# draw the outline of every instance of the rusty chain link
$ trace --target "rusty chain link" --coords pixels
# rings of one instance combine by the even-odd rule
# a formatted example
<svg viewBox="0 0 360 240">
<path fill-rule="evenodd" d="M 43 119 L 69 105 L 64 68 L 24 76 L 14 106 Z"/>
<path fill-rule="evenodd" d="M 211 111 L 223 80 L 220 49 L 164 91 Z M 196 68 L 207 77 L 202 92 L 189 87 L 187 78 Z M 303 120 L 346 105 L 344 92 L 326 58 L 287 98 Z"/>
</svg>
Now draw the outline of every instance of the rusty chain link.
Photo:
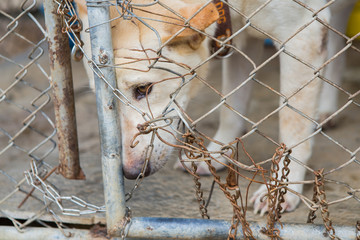
<svg viewBox="0 0 360 240">
<path fill-rule="evenodd" d="M 316 211 L 318 208 L 318 207 L 313 210 L 310 209 L 309 214 L 308 212 L 308 216 L 307 223 L 314 223 L 314 219 L 315 220 L 317 216 L 316 215 Z M 313 193 L 312 201 L 316 204 L 318 203 L 317 192 L 316 188 L 316 184 L 314 182 Z M 314 206 L 313 207 L 314 209 Z"/>
<path fill-rule="evenodd" d="M 241 203 L 242 206 L 239 206 L 238 201 L 241 196 L 240 188 L 238 182 L 239 181 L 238 176 L 235 172 L 236 168 L 233 163 L 229 165 L 227 178 L 225 183 L 221 182 L 221 178 L 217 173 L 215 168 L 210 161 L 206 161 L 210 171 L 213 176 L 215 181 L 223 192 L 225 196 L 230 202 L 233 207 L 233 213 L 232 222 L 227 239 L 236 239 L 237 229 L 239 224 L 241 223 L 242 227 L 243 234 L 246 239 L 255 239 L 253 235 L 252 231 L 246 219 L 246 205 L 244 208 L 242 200 Z M 237 154 L 237 151 L 232 151 L 230 158 L 234 159 Z M 215 161 L 215 159 L 212 160 Z"/>
<path fill-rule="evenodd" d="M 230 202 L 233 207 L 233 215 L 231 227 L 230 226 L 229 232 L 228 239 L 236 239 L 236 235 L 238 224 L 241 223 L 244 236 L 247 239 L 254 239 L 252 231 L 250 228 L 249 224 L 246 219 L 246 209 L 243 208 L 238 205 L 238 200 L 240 196 L 240 190 L 238 185 L 235 186 L 233 185 L 229 188 L 228 184 L 226 183 L 221 182 L 221 180 L 220 176 L 216 173 L 216 169 L 215 168 L 211 163 L 210 161 L 205 161 L 208 165 L 209 169 L 213 176 L 215 181 L 219 186 L 219 188 L 224 192 L 225 196 Z M 235 189 L 235 193 L 233 194 L 229 191 L 234 191 Z"/>
<path fill-rule="evenodd" d="M 286 145 L 282 143 L 276 150 L 272 158 L 271 166 L 269 179 L 267 200 L 268 202 L 267 228 L 262 229 L 262 233 L 266 234 L 268 236 L 272 239 L 281 239 L 280 234 L 280 230 L 274 226 L 277 221 L 282 226 L 280 220 L 282 211 L 283 211 L 282 205 L 285 201 L 285 195 L 287 192 L 287 188 L 288 176 L 290 172 L 289 166 L 290 160 L 288 156 L 290 154 L 290 150 L 288 153 L 287 150 Z M 283 160 L 283 166 L 281 170 L 281 175 L 280 179 L 278 173 L 280 169 L 279 162 Z"/>
<path fill-rule="evenodd" d="M 201 188 L 200 178 L 201 177 L 196 174 L 197 169 L 197 165 L 193 162 L 192 161 L 192 165 L 193 175 L 194 175 L 193 180 L 195 184 L 195 190 L 197 199 L 199 206 L 199 208 L 202 218 L 210 219 L 210 218 L 207 211 L 206 203 L 203 197 L 203 192 Z"/>
<path fill-rule="evenodd" d="M 321 170 L 314 171 L 315 179 L 315 181 L 313 191 L 314 191 L 313 196 L 313 200 L 315 204 L 319 204 L 319 206 L 321 213 L 324 225 L 327 233 L 331 239 L 339 239 L 335 234 L 335 230 L 333 226 L 332 225 L 332 221 L 330 218 L 330 213 L 328 207 L 328 203 L 326 199 L 325 185 L 324 176 L 324 169 L 319 169 Z M 308 223 L 313 223 L 314 219 L 317 218 L 315 214 L 316 210 L 310 210 L 309 214 L 308 215 Z"/>
<path fill-rule="evenodd" d="M 197 170 L 197 166 L 193 160 L 191 163 L 193 179 L 195 186 L 195 190 L 198 203 L 199 204 L 199 208 L 202 218 L 205 218 L 210 219 L 209 214 L 208 216 L 207 210 L 206 203 L 203 197 L 203 192 L 201 188 L 200 177 L 196 172 Z M 196 139 L 189 132 L 188 133 L 183 135 L 183 138 L 185 138 L 185 142 L 190 145 L 194 145 Z M 185 151 L 186 156 L 192 159 L 196 159 L 195 155 L 191 152 Z M 201 139 L 197 139 L 198 141 L 202 142 L 203 140 Z M 179 151 L 180 157 L 181 160 L 181 152 L 183 151 Z"/>
<path fill-rule="evenodd" d="M 282 175 L 281 176 L 279 186 L 279 193 L 276 211 L 278 220 L 281 218 L 281 214 L 285 209 L 282 208 L 282 204 L 285 203 L 285 195 L 287 192 L 287 186 L 288 186 L 287 182 L 289 182 L 288 176 L 290 173 L 290 167 L 289 169 L 290 160 L 289 155 L 291 154 L 291 150 L 287 150 L 286 145 L 282 143 L 281 146 L 276 151 L 280 159 L 283 159 L 283 167 L 281 170 Z"/>
</svg>

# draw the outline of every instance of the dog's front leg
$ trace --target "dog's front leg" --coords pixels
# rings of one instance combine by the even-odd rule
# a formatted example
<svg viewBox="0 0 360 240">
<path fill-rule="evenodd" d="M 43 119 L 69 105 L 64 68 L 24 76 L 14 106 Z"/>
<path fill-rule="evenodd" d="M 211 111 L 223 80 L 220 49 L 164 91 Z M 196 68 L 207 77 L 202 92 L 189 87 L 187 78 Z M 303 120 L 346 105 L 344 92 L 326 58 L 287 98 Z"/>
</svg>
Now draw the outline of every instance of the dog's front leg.
<svg viewBox="0 0 360 240">
<path fill-rule="evenodd" d="M 303 185 L 298 183 L 304 180 L 306 169 L 304 166 L 308 161 L 311 155 L 312 149 L 312 135 L 316 126 L 315 119 L 317 105 L 321 84 L 321 80 L 316 77 L 318 67 L 325 61 L 326 53 L 326 46 L 324 46 L 326 35 L 326 29 L 319 24 L 314 23 L 301 32 L 294 38 L 285 44 L 285 51 L 280 56 L 280 77 L 281 79 L 280 90 L 284 97 L 280 101 L 280 105 L 284 107 L 279 111 L 279 127 L 280 131 L 279 136 L 281 142 L 285 143 L 288 148 L 292 150 L 291 159 L 295 159 L 290 164 L 290 173 L 288 177 L 290 182 L 294 182 L 296 184 L 289 184 L 289 188 L 297 193 L 301 194 L 303 190 Z M 254 204 L 254 211 L 263 214 L 268 210 L 268 205 L 267 200 L 263 201 L 263 197 L 268 193 L 266 186 L 262 185 L 255 193 L 251 200 Z M 291 211 L 296 208 L 300 200 L 296 195 L 288 191 L 285 197 L 285 202 L 282 207 L 287 211 Z M 279 174 L 280 176 L 283 165 L 281 160 Z M 315 68 L 310 68 L 305 64 L 311 64 Z"/>
</svg>

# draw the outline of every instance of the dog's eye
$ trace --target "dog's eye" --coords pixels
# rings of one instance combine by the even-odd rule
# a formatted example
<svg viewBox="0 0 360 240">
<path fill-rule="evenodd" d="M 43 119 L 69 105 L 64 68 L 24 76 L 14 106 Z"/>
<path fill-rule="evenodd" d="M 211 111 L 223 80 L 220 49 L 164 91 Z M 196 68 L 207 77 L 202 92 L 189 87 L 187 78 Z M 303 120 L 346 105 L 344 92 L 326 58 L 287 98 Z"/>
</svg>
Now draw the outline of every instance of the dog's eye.
<svg viewBox="0 0 360 240">
<path fill-rule="evenodd" d="M 139 100 L 147 96 L 145 95 L 147 94 L 151 94 L 149 93 L 153 90 L 152 89 L 151 83 L 147 83 L 148 84 L 141 85 L 139 85 L 135 88 L 134 93 L 135 99 Z"/>
</svg>

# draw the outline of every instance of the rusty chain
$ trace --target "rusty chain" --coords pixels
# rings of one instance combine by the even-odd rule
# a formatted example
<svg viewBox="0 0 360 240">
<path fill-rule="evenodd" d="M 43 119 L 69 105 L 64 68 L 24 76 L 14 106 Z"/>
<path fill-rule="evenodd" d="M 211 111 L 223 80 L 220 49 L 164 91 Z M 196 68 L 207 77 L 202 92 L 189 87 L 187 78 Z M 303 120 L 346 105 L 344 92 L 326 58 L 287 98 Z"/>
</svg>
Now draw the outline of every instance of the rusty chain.
<svg viewBox="0 0 360 240">
<path fill-rule="evenodd" d="M 283 167 L 281 171 L 282 174 L 280 179 L 279 188 L 279 193 L 276 211 L 278 220 L 281 218 L 281 214 L 285 209 L 282 208 L 282 205 L 285 201 L 285 195 L 287 192 L 287 186 L 288 186 L 287 182 L 289 182 L 288 175 L 290 174 L 290 170 L 289 166 L 290 162 L 289 154 L 291 154 L 291 150 L 287 150 L 286 145 L 282 143 L 281 146 L 276 151 L 280 159 L 283 159 Z"/>
<path fill-rule="evenodd" d="M 191 162 L 191 169 L 187 168 L 183 161 L 182 160 L 182 156 L 181 156 L 183 151 L 179 150 L 179 157 L 180 161 L 184 168 L 185 169 L 193 176 L 193 180 L 195 185 L 195 192 L 197 201 L 198 201 L 200 213 L 203 219 L 204 218 L 210 219 L 210 218 L 207 212 L 207 206 L 206 202 L 203 197 L 203 192 L 201 188 L 200 176 L 196 173 L 197 169 L 197 166 L 194 161 Z M 182 138 L 184 138 L 187 145 L 194 145 L 196 140 L 191 133 L 187 132 L 188 133 L 183 134 Z M 184 150 L 186 157 L 192 160 L 198 159 L 201 155 L 197 155 L 197 157 L 193 152 L 186 150 Z M 204 140 L 200 139 L 196 139 L 202 142 Z"/>
<path fill-rule="evenodd" d="M 282 143 L 276 150 L 272 158 L 271 167 L 269 174 L 270 181 L 268 185 L 268 193 L 267 197 L 268 205 L 267 228 L 262 229 L 262 233 L 266 234 L 268 236 L 272 239 L 281 239 L 280 234 L 280 230 L 275 227 L 275 223 L 279 222 L 282 227 L 280 220 L 282 211 L 283 211 L 282 205 L 285 201 L 285 195 L 287 192 L 287 188 L 288 176 L 290 172 L 289 166 L 290 160 L 288 156 L 291 152 L 287 150 L 286 145 Z M 281 170 L 281 176 L 279 179 L 278 173 L 280 169 L 279 162 L 283 160 L 283 166 Z"/>
<path fill-rule="evenodd" d="M 228 235 L 228 239 L 236 239 L 237 229 L 239 224 L 241 223 L 242 227 L 243 234 L 246 239 L 255 239 L 253 235 L 252 231 L 246 219 L 246 206 L 244 207 L 241 200 L 241 206 L 239 206 L 238 201 L 241 196 L 240 188 L 238 182 L 239 181 L 238 176 L 235 171 L 236 167 L 231 163 L 228 169 L 228 174 L 225 183 L 221 182 L 221 178 L 217 173 L 215 168 L 210 161 L 206 161 L 210 171 L 213 176 L 215 181 L 223 192 L 225 196 L 230 202 L 233 207 L 233 212 L 232 223 Z M 235 155 L 237 155 L 237 151 L 232 151 L 230 158 L 235 159 Z"/>
<path fill-rule="evenodd" d="M 312 207 L 315 209 L 313 210 L 310 209 L 310 210 L 308 214 L 307 224 L 308 223 L 314 223 L 314 219 L 315 220 L 317 216 L 316 217 L 316 212 L 317 208 L 314 208 L 314 206 Z M 313 190 L 313 194 L 312 201 L 316 204 L 318 203 L 317 192 L 316 188 L 316 184 L 314 182 Z"/>
<path fill-rule="evenodd" d="M 332 225 L 332 221 L 330 218 L 330 213 L 328 207 L 328 203 L 326 199 L 325 187 L 324 174 L 324 169 L 319 169 L 321 170 L 314 171 L 315 179 L 315 181 L 313 191 L 314 191 L 313 196 L 313 200 L 315 204 L 318 204 L 320 209 L 324 225 L 327 233 L 331 239 L 339 239 L 335 234 L 335 230 L 333 226 Z M 317 218 L 315 214 L 316 210 L 310 210 L 309 214 L 308 215 L 308 223 L 313 223 L 314 219 Z"/>
<path fill-rule="evenodd" d="M 199 208 L 202 218 L 210 219 L 210 218 L 207 211 L 206 203 L 203 197 L 203 192 L 201 188 L 201 183 L 199 180 L 200 178 L 201 177 L 196 174 L 197 166 L 193 161 L 192 164 L 193 175 L 194 174 L 193 180 L 195 184 L 195 188 L 197 200 L 199 205 Z"/>
<path fill-rule="evenodd" d="M 247 239 L 254 239 L 252 231 L 250 228 L 249 224 L 246 219 L 246 210 L 238 205 L 238 200 L 240 196 L 240 190 L 238 185 L 231 185 L 233 186 L 229 188 L 228 183 L 225 183 L 221 182 L 221 180 L 220 176 L 216 173 L 216 169 L 215 168 L 211 163 L 210 161 L 205 161 L 208 165 L 209 169 L 213 176 L 215 181 L 219 186 L 219 188 L 224 192 L 225 196 L 230 202 L 233 207 L 233 217 L 232 224 L 229 230 L 228 240 L 229 239 L 236 239 L 236 233 L 238 225 L 240 222 L 242 224 L 242 228 L 244 236 Z M 232 191 L 236 192 L 233 194 L 230 192 Z"/>
<path fill-rule="evenodd" d="M 248 237 L 251 237 L 252 233 L 249 234 L 249 229 L 250 229 L 246 220 L 243 214 L 244 213 L 239 213 L 233 206 L 234 210 L 234 211 L 228 235 L 228 239 L 236 239 L 237 232 L 238 226 L 241 223 L 239 222 L 244 223 L 245 227 L 247 231 L 247 235 L 243 234 Z M 228 170 L 228 174 L 226 178 L 226 186 L 228 190 L 228 191 L 232 191 L 235 192 L 231 195 L 232 199 L 232 203 L 237 203 L 240 196 L 240 190 L 238 184 L 238 177 L 233 170 L 229 168 Z M 233 169 L 234 165 L 232 164 L 231 164 Z"/>
</svg>

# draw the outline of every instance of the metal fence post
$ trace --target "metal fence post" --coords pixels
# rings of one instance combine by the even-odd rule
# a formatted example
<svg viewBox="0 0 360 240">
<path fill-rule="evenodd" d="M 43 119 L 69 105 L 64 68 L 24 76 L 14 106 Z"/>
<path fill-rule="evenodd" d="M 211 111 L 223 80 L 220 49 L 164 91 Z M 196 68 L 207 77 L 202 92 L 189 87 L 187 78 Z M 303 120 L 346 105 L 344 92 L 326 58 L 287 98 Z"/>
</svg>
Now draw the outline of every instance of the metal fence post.
<svg viewBox="0 0 360 240">
<path fill-rule="evenodd" d="M 105 196 L 107 228 L 109 236 L 114 236 L 122 226 L 122 222 L 126 213 L 124 187 L 124 182 L 121 159 L 121 144 L 120 129 L 118 109 L 118 102 L 114 94 L 112 89 L 109 85 L 116 87 L 116 78 L 114 69 L 111 67 L 105 67 L 101 68 L 101 73 L 98 68 L 94 67 L 95 71 L 94 77 L 95 81 L 96 94 L 101 145 L 104 192 Z M 109 21 L 109 3 L 95 0 L 88 0 L 87 5 L 89 20 L 92 54 L 93 60 L 97 66 L 106 65 L 111 66 L 114 61 L 111 33 L 111 29 Z M 107 83 L 100 78 L 106 76 Z"/>
<path fill-rule="evenodd" d="M 70 51 L 67 34 L 62 32 L 62 21 L 61 17 L 57 12 L 58 4 L 52 0 L 44 0 L 45 20 L 47 29 L 49 48 L 51 79 L 51 83 L 53 90 L 54 112 L 55 110 L 56 126 L 58 139 L 59 157 L 60 164 L 58 170 L 65 178 L 72 179 L 84 179 L 85 176 L 80 167 L 78 143 L 75 108 L 72 75 Z"/>
</svg>

